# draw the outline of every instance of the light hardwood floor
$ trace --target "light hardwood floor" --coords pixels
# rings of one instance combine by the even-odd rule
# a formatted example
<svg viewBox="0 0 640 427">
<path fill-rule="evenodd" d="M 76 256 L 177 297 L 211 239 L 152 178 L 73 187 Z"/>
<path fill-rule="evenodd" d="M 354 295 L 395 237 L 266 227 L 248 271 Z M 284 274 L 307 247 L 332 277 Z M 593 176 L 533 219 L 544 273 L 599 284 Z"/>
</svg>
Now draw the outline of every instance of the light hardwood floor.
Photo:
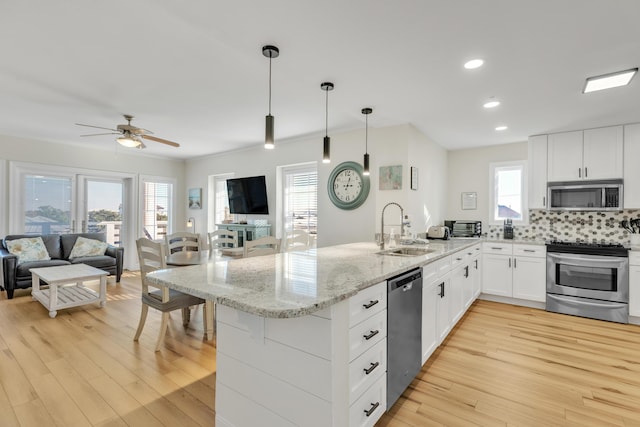
<svg viewBox="0 0 640 427">
<path fill-rule="evenodd" d="M 132 341 L 140 314 L 139 275 L 127 272 L 119 285 L 108 282 L 108 304 L 101 310 L 97 304 L 60 311 L 55 319 L 49 319 L 46 308 L 30 299 L 29 291 L 17 291 L 14 300 L 7 300 L 4 291 L 0 296 L 0 426 L 214 426 L 216 352 L 214 342 L 204 341 L 201 308 L 192 314 L 192 325 L 185 331 L 178 311 L 173 315 L 164 347 L 157 354 L 153 351 L 160 321 L 159 314 L 151 310 L 139 344 Z M 484 301 L 477 301 L 430 360 L 400 399 L 380 421 L 377 426 L 465 426 L 469 425 L 510 426 L 640 426 L 640 327 L 590 320 Z"/>
</svg>

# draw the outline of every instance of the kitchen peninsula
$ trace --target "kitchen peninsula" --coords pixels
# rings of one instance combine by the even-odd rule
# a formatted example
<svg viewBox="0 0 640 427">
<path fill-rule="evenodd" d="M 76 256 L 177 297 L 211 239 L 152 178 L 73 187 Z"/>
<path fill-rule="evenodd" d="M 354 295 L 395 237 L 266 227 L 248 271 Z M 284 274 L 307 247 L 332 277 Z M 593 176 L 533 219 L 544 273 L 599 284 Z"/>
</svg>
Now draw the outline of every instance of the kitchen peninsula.
<svg viewBox="0 0 640 427">
<path fill-rule="evenodd" d="M 373 243 L 358 243 L 252 258 L 230 260 L 216 259 L 208 264 L 150 273 L 149 281 L 217 302 L 217 344 L 216 424 L 222 426 L 277 425 L 314 425 L 321 426 L 372 425 L 385 411 L 386 331 L 386 279 L 479 245 L 476 240 L 452 240 L 429 244 L 430 253 L 418 256 L 393 256 L 376 254 L 380 249 Z"/>
</svg>

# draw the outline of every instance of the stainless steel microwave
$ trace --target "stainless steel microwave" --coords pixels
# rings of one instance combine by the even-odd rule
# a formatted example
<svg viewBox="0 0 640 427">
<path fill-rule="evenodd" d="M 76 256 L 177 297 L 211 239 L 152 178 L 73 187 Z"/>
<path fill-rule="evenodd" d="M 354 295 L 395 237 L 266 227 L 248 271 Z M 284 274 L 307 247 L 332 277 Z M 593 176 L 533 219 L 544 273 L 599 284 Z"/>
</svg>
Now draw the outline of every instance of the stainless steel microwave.
<svg viewBox="0 0 640 427">
<path fill-rule="evenodd" d="M 548 209 L 553 210 L 576 211 L 617 211 L 623 209 L 623 181 L 619 179 L 617 180 L 583 181 L 563 182 L 548 182 Z"/>
</svg>

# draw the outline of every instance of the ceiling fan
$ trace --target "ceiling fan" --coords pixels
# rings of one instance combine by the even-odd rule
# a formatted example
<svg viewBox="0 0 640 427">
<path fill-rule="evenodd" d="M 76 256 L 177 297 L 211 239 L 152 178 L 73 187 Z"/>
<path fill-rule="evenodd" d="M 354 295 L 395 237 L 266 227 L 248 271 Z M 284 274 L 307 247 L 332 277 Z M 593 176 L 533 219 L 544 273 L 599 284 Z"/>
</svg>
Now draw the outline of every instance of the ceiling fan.
<svg viewBox="0 0 640 427">
<path fill-rule="evenodd" d="M 179 144 L 171 141 L 153 136 L 151 131 L 131 125 L 131 122 L 134 118 L 134 116 L 124 114 L 124 118 L 127 120 L 127 124 L 119 124 L 115 129 L 78 123 L 76 125 L 112 131 L 108 133 L 104 133 L 80 135 L 82 137 L 89 136 L 110 135 L 114 134 L 119 136 L 115 139 L 118 143 L 126 147 L 135 148 L 146 148 L 146 146 L 141 139 L 149 140 L 175 147 L 179 147 Z"/>
</svg>

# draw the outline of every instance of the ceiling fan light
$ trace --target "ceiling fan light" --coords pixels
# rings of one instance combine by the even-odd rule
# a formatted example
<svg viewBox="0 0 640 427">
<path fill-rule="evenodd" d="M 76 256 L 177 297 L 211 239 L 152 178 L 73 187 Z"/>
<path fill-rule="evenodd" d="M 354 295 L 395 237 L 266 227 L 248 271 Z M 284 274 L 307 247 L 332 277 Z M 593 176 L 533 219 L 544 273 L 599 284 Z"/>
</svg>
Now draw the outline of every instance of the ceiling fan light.
<svg viewBox="0 0 640 427">
<path fill-rule="evenodd" d="M 125 147 L 132 148 L 138 147 L 141 143 L 142 142 L 133 137 L 129 136 L 122 136 L 115 139 L 120 144 Z"/>
</svg>

